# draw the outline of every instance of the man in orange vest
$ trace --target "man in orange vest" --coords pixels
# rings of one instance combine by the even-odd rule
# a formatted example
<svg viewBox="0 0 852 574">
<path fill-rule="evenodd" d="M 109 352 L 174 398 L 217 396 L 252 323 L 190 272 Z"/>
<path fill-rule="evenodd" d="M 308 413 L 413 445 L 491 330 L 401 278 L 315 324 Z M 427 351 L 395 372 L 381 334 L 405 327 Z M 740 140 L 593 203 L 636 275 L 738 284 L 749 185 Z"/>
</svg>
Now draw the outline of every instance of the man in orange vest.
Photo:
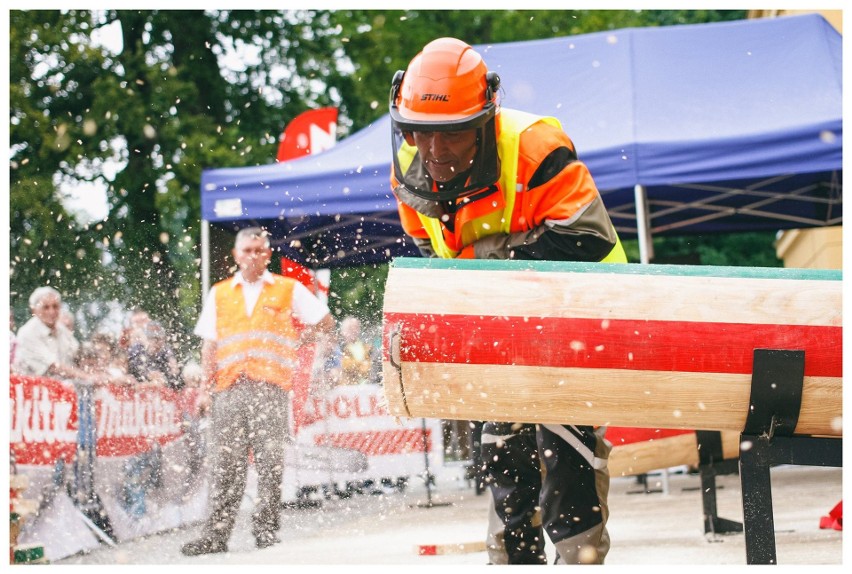
<svg viewBox="0 0 852 574">
<path fill-rule="evenodd" d="M 252 517 L 252 530 L 258 548 L 265 548 L 279 542 L 278 536 L 285 441 L 289 426 L 290 406 L 288 392 L 291 388 L 293 374 L 298 366 L 297 350 L 301 342 L 317 340 L 318 352 L 324 351 L 335 330 L 335 324 L 326 305 L 296 280 L 271 273 L 267 269 L 272 253 L 266 230 L 253 227 L 238 231 L 232 253 L 239 270 L 233 277 L 215 284 L 208 294 L 194 332 L 203 339 L 202 358 L 206 388 L 212 390 L 212 420 L 215 454 L 213 485 L 210 498 L 211 512 L 205 524 L 203 536 L 182 546 L 182 553 L 190 556 L 228 551 L 227 545 L 245 489 L 250 450 L 258 472 L 258 501 Z M 295 321 L 307 327 L 299 333 Z"/>
<path fill-rule="evenodd" d="M 426 257 L 453 258 L 526 259 L 626 263 L 625 253 L 588 169 L 579 159 L 572 143 L 555 118 L 537 116 L 498 105 L 499 76 L 487 68 L 480 55 L 462 40 L 441 38 L 427 44 L 404 71 L 396 72 L 390 93 L 390 112 L 393 128 L 393 165 L 391 184 L 398 202 L 401 225 Z M 488 538 L 489 560 L 496 564 L 546 564 L 544 531 L 553 542 L 559 563 L 603 563 L 609 548 L 607 495 L 609 484 L 607 461 L 611 446 L 604 438 L 605 429 L 570 425 L 539 425 L 485 422 L 482 431 L 482 456 L 492 497 Z"/>
</svg>

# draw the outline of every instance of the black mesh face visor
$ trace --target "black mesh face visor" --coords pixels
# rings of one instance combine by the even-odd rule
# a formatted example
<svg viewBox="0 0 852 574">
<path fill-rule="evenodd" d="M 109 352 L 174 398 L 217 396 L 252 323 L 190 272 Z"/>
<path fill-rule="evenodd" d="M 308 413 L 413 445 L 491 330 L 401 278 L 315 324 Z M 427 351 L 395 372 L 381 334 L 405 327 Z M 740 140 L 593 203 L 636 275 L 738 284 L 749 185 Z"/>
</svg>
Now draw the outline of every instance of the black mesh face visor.
<svg viewBox="0 0 852 574">
<path fill-rule="evenodd" d="M 463 121 L 467 127 L 460 128 L 461 122 L 404 122 L 404 126 L 416 128 L 403 130 L 394 118 L 394 109 L 391 113 L 392 125 L 392 142 L 394 177 L 411 193 L 423 199 L 435 201 L 455 201 L 492 186 L 497 182 L 500 174 L 499 160 L 497 152 L 495 118 L 493 107 L 489 114 L 486 109 L 474 117 L 480 125 L 470 124 L 470 118 Z M 462 131 L 466 129 L 476 129 L 476 142 L 477 150 L 470 169 L 447 185 L 437 186 L 421 162 L 417 149 L 406 135 L 414 131 Z M 440 130 L 433 127 L 440 125 Z"/>
</svg>

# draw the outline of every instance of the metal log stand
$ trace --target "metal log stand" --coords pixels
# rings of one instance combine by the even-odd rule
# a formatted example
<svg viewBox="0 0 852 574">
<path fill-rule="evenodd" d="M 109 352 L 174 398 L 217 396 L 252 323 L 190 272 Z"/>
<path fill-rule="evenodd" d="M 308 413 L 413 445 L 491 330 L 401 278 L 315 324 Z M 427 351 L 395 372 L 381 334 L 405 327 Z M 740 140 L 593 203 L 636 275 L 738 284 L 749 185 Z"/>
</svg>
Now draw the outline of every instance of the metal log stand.
<svg viewBox="0 0 852 574">
<path fill-rule="evenodd" d="M 793 435 L 800 411 L 804 376 L 805 352 L 800 350 L 754 349 L 750 406 L 746 422 L 740 438 L 739 465 L 743 504 L 746 557 L 748 564 L 777 564 L 771 491 L 770 466 L 784 464 L 842 467 L 842 439 Z"/>
<path fill-rule="evenodd" d="M 95 477 L 94 464 L 96 455 L 97 437 L 94 390 L 90 384 L 76 383 L 75 388 L 78 395 L 78 442 L 74 464 L 73 484 L 69 484 L 70 493 L 77 509 L 83 517 L 86 523 L 102 542 L 115 546 L 117 538 L 112 527 L 110 519 L 99 496 L 95 490 Z"/>
<path fill-rule="evenodd" d="M 427 495 L 427 501 L 424 503 L 419 503 L 417 507 L 430 508 L 440 506 L 449 506 L 453 504 L 449 502 L 434 502 L 432 496 L 431 487 L 434 483 L 435 478 L 430 469 L 429 458 L 430 445 L 428 439 L 428 432 L 426 424 L 426 418 L 421 419 L 422 440 L 425 464 L 424 477 Z"/>
<path fill-rule="evenodd" d="M 720 431 L 707 431 L 697 430 L 696 439 L 698 445 L 699 467 L 704 518 L 704 534 L 720 534 L 739 533 L 743 531 L 743 525 L 739 522 L 719 517 L 717 511 L 716 484 L 716 476 L 736 473 L 738 463 L 736 459 L 725 459 L 724 455 L 721 435 Z"/>
</svg>

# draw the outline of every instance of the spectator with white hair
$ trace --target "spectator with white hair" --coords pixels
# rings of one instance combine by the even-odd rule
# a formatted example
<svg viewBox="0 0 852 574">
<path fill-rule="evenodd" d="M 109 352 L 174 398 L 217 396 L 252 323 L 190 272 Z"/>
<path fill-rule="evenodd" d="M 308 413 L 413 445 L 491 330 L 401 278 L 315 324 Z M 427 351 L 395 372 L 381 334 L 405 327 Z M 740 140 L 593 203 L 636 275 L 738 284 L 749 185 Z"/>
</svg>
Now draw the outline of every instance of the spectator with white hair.
<svg viewBox="0 0 852 574">
<path fill-rule="evenodd" d="M 33 316 L 18 331 L 16 337 L 16 351 L 11 371 L 21 374 L 83 380 L 99 383 L 103 382 L 99 376 L 88 373 L 75 366 L 75 357 L 80 345 L 74 336 L 59 320 L 62 302 L 60 293 L 52 287 L 45 286 L 35 289 L 29 298 L 29 307 Z"/>
</svg>

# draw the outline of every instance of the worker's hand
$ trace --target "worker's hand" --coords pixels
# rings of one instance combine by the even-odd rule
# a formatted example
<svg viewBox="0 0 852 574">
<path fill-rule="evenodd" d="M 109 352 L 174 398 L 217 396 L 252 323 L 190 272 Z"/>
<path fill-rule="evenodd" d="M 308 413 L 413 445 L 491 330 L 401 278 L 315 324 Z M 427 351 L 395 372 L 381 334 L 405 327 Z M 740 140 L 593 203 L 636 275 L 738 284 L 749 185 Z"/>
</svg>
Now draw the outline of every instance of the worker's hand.
<svg viewBox="0 0 852 574">
<path fill-rule="evenodd" d="M 515 234 L 509 235 L 500 233 L 483 237 L 466 246 L 455 258 L 474 259 L 508 259 L 512 258 L 512 240 L 520 238 L 522 234 Z"/>
</svg>

